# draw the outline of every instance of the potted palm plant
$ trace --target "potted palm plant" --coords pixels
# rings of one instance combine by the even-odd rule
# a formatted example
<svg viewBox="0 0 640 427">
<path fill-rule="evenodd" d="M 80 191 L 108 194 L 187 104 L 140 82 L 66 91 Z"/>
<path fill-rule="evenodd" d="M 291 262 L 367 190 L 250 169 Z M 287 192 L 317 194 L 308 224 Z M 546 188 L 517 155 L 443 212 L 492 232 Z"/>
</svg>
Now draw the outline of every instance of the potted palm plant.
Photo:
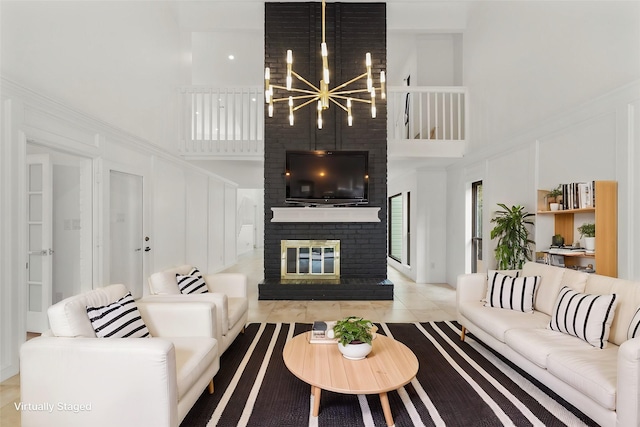
<svg viewBox="0 0 640 427">
<path fill-rule="evenodd" d="M 535 215 L 524 211 L 524 207 L 516 205 L 509 208 L 504 204 L 497 205 L 504 210 L 497 211 L 491 222 L 497 224 L 491 231 L 491 239 L 498 239 L 497 245 L 495 249 L 495 254 L 497 262 L 497 268 L 502 270 L 513 269 L 521 269 L 525 261 L 532 259 L 532 250 L 530 245 L 536 243 L 529 238 L 529 229 L 526 227 L 535 225 L 530 218 Z"/>
<path fill-rule="evenodd" d="M 372 342 L 374 334 L 377 328 L 371 321 L 354 316 L 350 316 L 341 320 L 337 321 L 333 329 L 335 338 L 338 340 L 338 348 L 345 358 L 353 360 L 357 360 L 364 359 L 372 350 Z"/>
</svg>

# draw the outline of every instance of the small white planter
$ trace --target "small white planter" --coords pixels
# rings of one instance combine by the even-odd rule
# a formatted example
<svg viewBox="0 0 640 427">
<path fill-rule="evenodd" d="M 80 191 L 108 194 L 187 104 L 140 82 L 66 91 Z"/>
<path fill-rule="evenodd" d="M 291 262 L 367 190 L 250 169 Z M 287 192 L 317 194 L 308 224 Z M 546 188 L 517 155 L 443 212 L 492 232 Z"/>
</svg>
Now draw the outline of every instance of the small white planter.
<svg viewBox="0 0 640 427">
<path fill-rule="evenodd" d="M 352 360 L 359 360 L 363 359 L 370 353 L 372 349 L 371 345 L 366 343 L 354 344 L 348 344 L 345 346 L 338 342 L 338 348 L 345 358 Z"/>
<path fill-rule="evenodd" d="M 595 249 L 595 237 L 584 237 L 584 245 L 586 250 L 589 251 L 594 251 Z"/>
</svg>

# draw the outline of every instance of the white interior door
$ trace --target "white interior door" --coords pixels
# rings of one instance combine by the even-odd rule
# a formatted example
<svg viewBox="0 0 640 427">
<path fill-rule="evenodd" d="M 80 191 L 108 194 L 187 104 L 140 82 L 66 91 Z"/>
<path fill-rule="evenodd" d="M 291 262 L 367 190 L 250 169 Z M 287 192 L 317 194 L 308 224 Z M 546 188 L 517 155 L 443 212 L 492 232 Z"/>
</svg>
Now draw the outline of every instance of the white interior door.
<svg viewBox="0 0 640 427">
<path fill-rule="evenodd" d="M 143 254 L 150 249 L 145 244 L 143 226 L 143 176 L 111 170 L 109 180 L 110 196 L 109 261 L 110 283 L 122 283 L 130 290 L 134 298 L 142 297 L 144 281 Z"/>
<path fill-rule="evenodd" d="M 27 331 L 41 333 L 48 329 L 47 309 L 52 303 L 52 257 L 53 253 L 52 242 L 52 170 L 49 156 L 45 154 L 27 155 L 27 204 L 27 236 L 28 240 L 27 267 Z"/>
</svg>

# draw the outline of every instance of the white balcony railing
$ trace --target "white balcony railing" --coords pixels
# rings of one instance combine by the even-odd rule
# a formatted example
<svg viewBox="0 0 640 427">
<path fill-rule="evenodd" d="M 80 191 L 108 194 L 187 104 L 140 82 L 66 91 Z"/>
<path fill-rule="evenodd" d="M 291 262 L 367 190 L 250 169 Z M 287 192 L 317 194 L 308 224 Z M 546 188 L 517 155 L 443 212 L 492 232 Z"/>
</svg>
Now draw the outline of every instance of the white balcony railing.
<svg viewBox="0 0 640 427">
<path fill-rule="evenodd" d="M 448 140 L 464 140 L 466 136 L 466 122 L 467 92 L 465 87 L 390 87 L 388 93 L 387 107 L 390 125 L 388 131 L 390 140 L 413 139 Z"/>
<path fill-rule="evenodd" d="M 183 134 L 181 152 L 185 157 L 194 157 L 201 158 L 209 156 L 220 157 L 237 156 L 241 157 L 262 156 L 264 151 L 263 133 L 264 123 L 264 96 L 262 88 L 241 88 L 237 89 L 190 86 L 181 88 L 182 118 L 182 126 Z"/>
<path fill-rule="evenodd" d="M 447 157 L 451 158 L 462 157 L 468 135 L 468 96 L 466 87 L 415 87 L 389 87 L 387 97 L 388 128 L 388 157 Z"/>
<path fill-rule="evenodd" d="M 183 134 L 181 152 L 185 157 L 201 158 L 210 157 L 262 157 L 264 150 L 264 96 L 262 88 L 219 89 L 208 87 L 191 86 L 180 88 L 182 107 L 182 126 Z M 468 95 L 465 87 L 389 87 L 387 95 L 388 138 L 389 156 L 462 157 L 468 134 Z"/>
</svg>

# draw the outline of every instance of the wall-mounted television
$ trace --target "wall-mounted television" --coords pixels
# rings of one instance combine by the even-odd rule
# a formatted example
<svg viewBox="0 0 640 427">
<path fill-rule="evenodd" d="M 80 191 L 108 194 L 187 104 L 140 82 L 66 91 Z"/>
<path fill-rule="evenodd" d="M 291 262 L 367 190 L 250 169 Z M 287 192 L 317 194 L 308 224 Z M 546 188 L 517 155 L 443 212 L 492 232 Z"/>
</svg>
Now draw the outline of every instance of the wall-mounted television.
<svg viewBox="0 0 640 427">
<path fill-rule="evenodd" d="M 368 151 L 286 151 L 286 203 L 316 204 L 345 205 L 368 204 L 368 185 L 369 181 L 368 162 Z"/>
</svg>

